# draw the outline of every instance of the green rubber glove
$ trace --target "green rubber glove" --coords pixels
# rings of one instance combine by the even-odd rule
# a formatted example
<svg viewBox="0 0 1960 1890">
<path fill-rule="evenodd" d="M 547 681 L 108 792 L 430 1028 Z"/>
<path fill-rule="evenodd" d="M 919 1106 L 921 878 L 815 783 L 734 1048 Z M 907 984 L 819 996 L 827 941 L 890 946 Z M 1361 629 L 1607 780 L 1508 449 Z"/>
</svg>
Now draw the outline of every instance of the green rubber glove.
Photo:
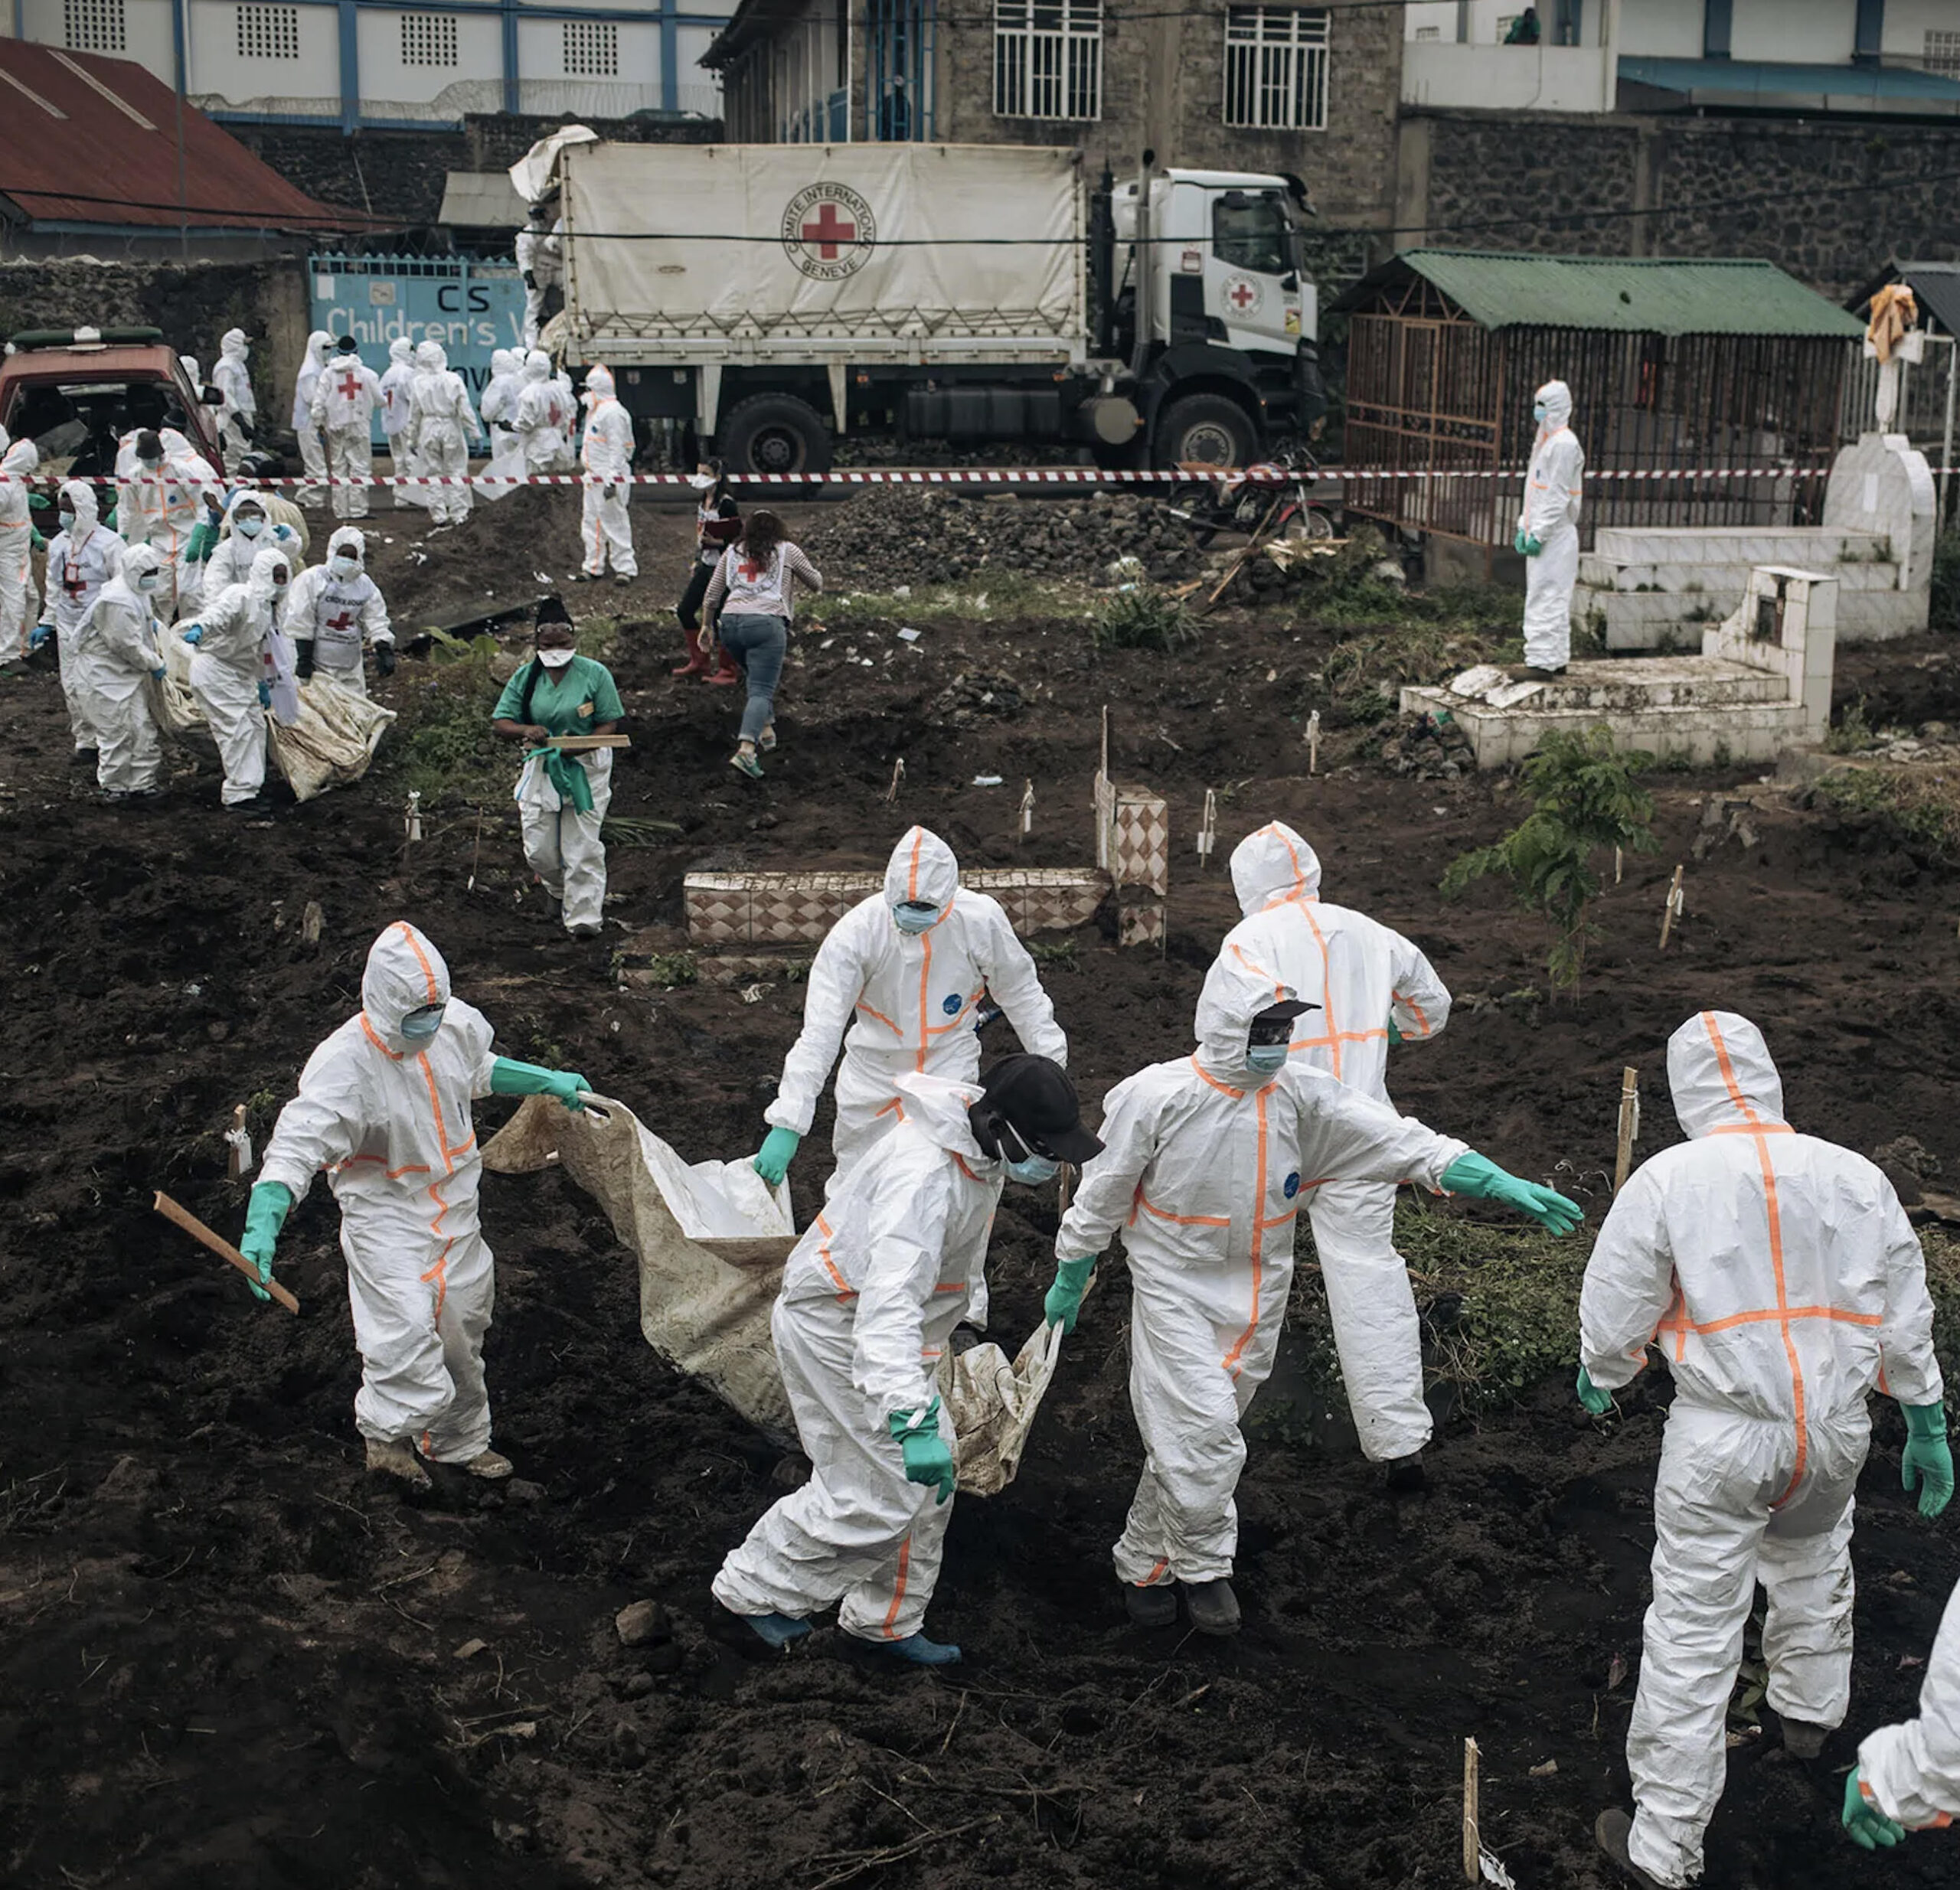
<svg viewBox="0 0 1960 1890">
<path fill-rule="evenodd" d="M 1521 549 L 1524 556 L 1528 558 L 1539 556 L 1544 549 L 1542 540 L 1535 536 L 1527 534 Z"/>
<path fill-rule="evenodd" d="M 1044 1299 L 1044 1311 L 1047 1325 L 1060 1324 L 1065 1335 L 1073 1332 L 1095 1258 L 1095 1255 L 1059 1262 L 1054 1279 Z"/>
<path fill-rule="evenodd" d="M 1525 555 L 1528 534 L 1521 525 L 1514 534 L 1514 550 L 1520 555 Z"/>
<path fill-rule="evenodd" d="M 1901 1406 L 1909 1435 L 1902 1460 L 1902 1484 L 1906 1491 L 1919 1490 L 1918 1508 L 1922 1516 L 1932 1520 L 1942 1513 L 1952 1498 L 1955 1486 L 1954 1463 L 1946 1438 L 1946 1419 L 1943 1402 L 1919 1406 Z"/>
<path fill-rule="evenodd" d="M 939 1487 L 936 1503 L 942 1504 L 953 1494 L 958 1476 L 952 1448 L 939 1435 L 936 1423 L 941 1402 L 936 1395 L 921 1413 L 895 1411 L 887 1420 L 891 1435 L 900 1443 L 906 1476 L 908 1482 Z"/>
<path fill-rule="evenodd" d="M 1585 1215 L 1576 1203 L 1549 1188 L 1525 1181 L 1502 1170 L 1474 1151 L 1455 1160 L 1441 1179 L 1446 1192 L 1499 1202 L 1536 1220 L 1558 1237 L 1570 1233 L 1583 1222 Z"/>
<path fill-rule="evenodd" d="M 1387 1042 L 1391 1047 L 1398 1046 L 1406 1040 L 1396 1023 L 1391 1016 L 1387 1024 Z"/>
<path fill-rule="evenodd" d="M 491 1093 L 500 1095 L 543 1095 L 554 1097 L 576 1113 L 585 1108 L 578 1092 L 591 1089 L 590 1081 L 577 1072 L 554 1070 L 499 1057 L 492 1064 Z"/>
<path fill-rule="evenodd" d="M 252 1294 L 263 1302 L 271 1297 L 263 1288 L 273 1278 L 272 1267 L 279 1233 L 293 1205 L 293 1196 L 283 1183 L 263 1180 L 253 1186 L 248 1203 L 244 1232 L 239 1245 L 242 1255 L 258 1267 L 259 1282 L 247 1282 Z"/>
<path fill-rule="evenodd" d="M 30 540 L 31 550 L 35 552 L 44 553 L 47 550 L 48 540 L 37 528 L 30 524 Z"/>
<path fill-rule="evenodd" d="M 106 516 L 103 517 L 100 521 L 106 530 L 114 533 L 117 528 L 118 505 L 112 504 Z"/>
<path fill-rule="evenodd" d="M 1612 1393 L 1593 1384 L 1586 1368 L 1583 1364 L 1579 1369 L 1575 1392 L 1580 1402 L 1590 1414 L 1596 1417 L 1604 1416 L 1612 1407 Z"/>
<path fill-rule="evenodd" d="M 193 528 L 189 537 L 186 554 L 188 562 L 201 563 L 207 561 L 216 546 L 218 536 L 217 527 L 207 521 L 201 521 Z"/>
<path fill-rule="evenodd" d="M 1852 1841 L 1867 1851 L 1895 1846 L 1907 1835 L 1904 1826 L 1885 1815 L 1866 1794 L 1860 1767 L 1854 1766 L 1847 1776 L 1841 1820 Z"/>
<path fill-rule="evenodd" d="M 800 1147 L 801 1136 L 796 1132 L 782 1126 L 773 1126 L 752 1164 L 756 1173 L 772 1189 L 782 1183 Z"/>
</svg>

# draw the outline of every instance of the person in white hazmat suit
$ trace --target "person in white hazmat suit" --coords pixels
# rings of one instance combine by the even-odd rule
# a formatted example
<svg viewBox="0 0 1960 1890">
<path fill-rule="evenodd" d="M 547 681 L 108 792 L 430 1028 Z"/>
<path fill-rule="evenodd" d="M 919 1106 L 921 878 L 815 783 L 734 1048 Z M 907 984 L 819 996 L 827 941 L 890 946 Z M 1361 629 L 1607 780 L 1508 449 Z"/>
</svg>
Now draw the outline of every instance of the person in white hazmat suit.
<svg viewBox="0 0 1960 1890">
<path fill-rule="evenodd" d="M 316 381 L 309 410 L 312 423 L 324 440 L 326 464 L 335 482 L 331 489 L 332 515 L 341 520 L 364 518 L 369 513 L 368 479 L 372 476 L 372 418 L 381 400 L 381 384 L 373 370 L 361 361 L 354 338 L 345 335 Z"/>
<path fill-rule="evenodd" d="M 587 372 L 584 397 L 587 413 L 580 454 L 583 468 L 581 579 L 595 579 L 604 576 L 609 557 L 616 582 L 626 584 L 637 574 L 629 508 L 635 442 L 632 419 L 616 396 L 614 378 L 608 368 L 599 364 Z"/>
<path fill-rule="evenodd" d="M 416 373 L 411 388 L 410 421 L 405 437 L 420 476 L 451 482 L 426 488 L 426 503 L 435 523 L 459 523 L 469 517 L 472 498 L 467 481 L 470 442 L 481 436 L 481 427 L 462 378 L 448 368 L 446 352 L 439 343 L 425 341 L 416 349 Z"/>
<path fill-rule="evenodd" d="M 222 485 L 209 464 L 181 431 L 165 428 L 157 433 L 141 432 L 132 436 L 129 476 L 124 478 L 119 463 L 118 528 L 126 543 L 153 545 L 159 552 L 162 579 L 155 599 L 158 616 L 165 622 L 194 611 L 204 573 L 192 552 L 197 527 L 205 515 L 207 495 L 219 495 Z"/>
<path fill-rule="evenodd" d="M 39 465 L 38 451 L 31 440 L 12 442 L 0 455 L 0 662 L 15 661 L 28 654 L 30 627 L 39 621 L 40 601 L 34 574 L 32 553 L 36 536 L 29 502 L 32 490 L 29 480 Z"/>
<path fill-rule="evenodd" d="M 193 647 L 191 690 L 214 736 L 224 768 L 220 804 L 228 808 L 250 808 L 256 804 L 264 785 L 266 761 L 266 711 L 273 707 L 274 687 L 289 669 L 282 633 L 285 599 L 296 561 L 284 550 L 268 547 L 256 554 L 247 580 L 207 598 L 197 621 L 181 628 L 183 640 Z"/>
<path fill-rule="evenodd" d="M 1572 397 L 1566 384 L 1554 380 L 1537 390 L 1533 413 L 1538 428 L 1527 473 L 1514 548 L 1527 559 L 1527 592 L 1523 624 L 1525 664 L 1521 675 L 1545 679 L 1563 672 L 1570 661 L 1572 600 L 1578 573 L 1579 553 L 1578 527 L 1585 461 L 1583 451 L 1571 429 Z"/>
<path fill-rule="evenodd" d="M 516 426 L 522 439 L 526 472 L 532 475 L 566 472 L 572 463 L 569 435 L 574 414 L 552 371 L 550 357 L 534 349 L 524 361 L 522 386 L 516 410 Z"/>
<path fill-rule="evenodd" d="M 413 925 L 398 921 L 381 933 L 367 956 L 360 1010 L 321 1043 L 303 1068 L 296 1096 L 282 1109 L 250 1199 L 240 1251 L 270 1284 L 278 1236 L 290 1212 L 323 1170 L 341 1213 L 341 1242 L 363 1376 L 354 1408 L 369 1468 L 426 1487 L 424 1461 L 460 1466 L 477 1478 L 501 1479 L 512 1474 L 511 1461 L 495 1450 L 482 1350 L 495 1303 L 494 1263 L 478 1219 L 482 1160 L 470 1120 L 474 1099 L 485 1095 L 550 1095 L 577 1111 L 590 1085 L 582 1075 L 514 1062 L 495 1055 L 492 1028 L 479 1010 L 452 996 L 449 969 L 435 945 Z"/>
<path fill-rule="evenodd" d="M 835 1167 L 826 1193 L 834 1196 L 864 1154 L 902 1118 L 896 1083 L 906 1072 L 925 1072 L 969 1082 L 978 1074 L 982 1055 L 975 1015 L 985 997 L 998 1005 L 1025 1049 L 1067 1068 L 1067 1044 L 1032 960 L 997 900 L 960 886 L 957 860 L 944 841 L 917 825 L 900 838 L 887 863 L 882 890 L 863 899 L 832 927 L 817 952 L 805 987 L 802 1027 L 783 1064 L 776 1095 L 764 1113 L 770 1128 L 753 1165 L 769 1186 L 781 1182 L 812 1124 L 818 1097 L 842 1047 L 835 1085 Z M 969 1323 L 984 1330 L 989 1307 L 984 1276 L 975 1274 Z"/>
<path fill-rule="evenodd" d="M 518 351 L 506 349 L 493 350 L 492 374 L 479 402 L 480 416 L 488 431 L 490 454 L 493 459 L 508 459 L 521 449 L 515 428 L 517 405 L 522 390 L 522 356 Z"/>
<path fill-rule="evenodd" d="M 302 565 L 304 547 L 294 527 L 273 518 L 266 497 L 250 488 L 236 488 L 225 501 L 221 521 L 214 530 L 214 543 L 201 568 L 201 599 L 215 600 L 225 589 L 247 580 L 254 560 L 260 551 L 270 548 L 286 551 L 296 571 Z"/>
<path fill-rule="evenodd" d="M 1626 1750 L 1637 1813 L 1609 1809 L 1597 1821 L 1598 1842 L 1634 1883 L 1681 1887 L 1701 1875 L 1704 1834 L 1724 1783 L 1726 1715 L 1758 1581 L 1769 1602 L 1762 1636 L 1768 1696 L 1792 1755 L 1813 1758 L 1847 1711 L 1851 1663 L 1853 1491 L 1870 1445 L 1867 1395 L 1880 1384 L 1904 1407 L 1909 1433 L 1903 1474 L 1929 1517 L 1945 1508 L 1954 1484 L 1922 1255 L 1891 1187 L 1876 1166 L 1849 1151 L 1795 1131 L 1784 1118 L 1781 1081 L 1757 1027 L 1734 1013 L 1708 1011 L 1688 1020 L 1670 1038 L 1667 1063 L 1676 1115 L 1688 1140 L 1645 1162 L 1617 1196 L 1588 1262 L 1581 1298 L 1580 1400 L 1597 1415 L 1642 1369 L 1650 1342 L 1663 1348 L 1675 1385 L 1655 1486 L 1653 1593 Z"/>
<path fill-rule="evenodd" d="M 414 344 L 410 338 L 400 335 L 390 341 L 390 364 L 379 378 L 384 436 L 390 453 L 390 476 L 409 476 L 417 472 L 406 441 L 414 373 Z M 397 508 L 420 502 L 404 497 L 402 488 L 394 488 L 394 503 Z"/>
<path fill-rule="evenodd" d="M 291 419 L 305 476 L 297 490 L 297 502 L 307 509 L 318 509 L 325 501 L 328 468 L 324 442 L 312 413 L 315 393 L 334 342 L 328 332 L 317 330 L 310 334 L 296 380 Z"/>
<path fill-rule="evenodd" d="M 938 1578 L 957 1474 L 952 1425 L 936 1392 L 936 1371 L 984 1263 L 991 1222 L 1006 1180 L 1037 1187 L 1054 1179 L 1060 1163 L 1092 1161 L 1101 1145 L 1083 1126 L 1073 1085 L 1054 1062 L 1023 1053 L 1001 1059 L 977 1083 L 914 1072 L 896 1082 L 903 1118 L 860 1163 L 792 1252 L 772 1318 L 773 1344 L 812 1475 L 808 1484 L 773 1505 L 723 1565 L 712 1586 L 717 1600 L 769 1645 L 781 1648 L 809 1632 L 809 1614 L 841 1601 L 839 1624 L 845 1634 L 916 1664 L 938 1666 L 959 1659 L 959 1647 L 928 1639 L 923 1627 Z"/>
<path fill-rule="evenodd" d="M 1321 865 L 1312 847 L 1292 827 L 1273 821 L 1242 841 L 1230 857 L 1233 883 L 1244 918 L 1225 938 L 1220 957 L 1249 957 L 1317 1007 L 1302 1015 L 1292 1039 L 1292 1059 L 1376 1101 L 1387 1105 L 1387 1068 L 1390 1044 L 1436 1036 L 1449 1020 L 1451 997 L 1423 954 L 1406 938 L 1358 912 L 1321 902 Z M 1425 1401 L 1419 1319 L 1405 1262 L 1393 1246 L 1394 1186 L 1391 1183 L 1342 1179 L 1315 1189 L 1308 1211 L 1351 1410 L 1364 1456 L 1387 1464 L 1391 1488 L 1420 1488 L 1424 1480 L 1420 1454 L 1432 1431 Z"/>
<path fill-rule="evenodd" d="M 394 636 L 384 596 L 365 568 L 365 536 L 357 527 L 345 524 L 332 532 L 325 563 L 302 570 L 289 589 L 285 628 L 295 647 L 296 675 L 302 681 L 316 675 L 364 699 L 368 693 L 363 661 L 364 651 L 372 648 L 377 677 L 392 675 L 396 665 Z"/>
<path fill-rule="evenodd" d="M 164 594 L 167 568 L 155 544 L 130 546 L 123 553 L 120 573 L 105 584 L 79 627 L 74 661 L 75 673 L 88 698 L 90 717 L 97 737 L 97 782 L 103 794 L 114 800 L 152 797 L 160 791 L 163 759 L 151 691 L 165 676 L 157 644 L 156 601 Z"/>
<path fill-rule="evenodd" d="M 96 734 L 88 713 L 88 694 L 74 673 L 74 661 L 80 625 L 106 583 L 120 572 L 124 547 L 115 534 L 98 521 L 98 503 L 93 487 L 85 481 L 68 481 L 59 488 L 57 503 L 60 528 L 48 546 L 45 570 L 45 615 L 30 637 L 30 649 L 40 648 L 52 636 L 57 637 L 60 677 L 67 704 L 76 758 L 91 756 L 97 748 Z"/>
<path fill-rule="evenodd" d="M 1927 1666 L 1916 1719 L 1880 1728 L 1860 1743 L 1857 1763 L 1847 1777 L 1842 1821 L 1854 1842 L 1866 1849 L 1891 1848 L 1909 1831 L 1949 1828 L 1960 1818 L 1960 1585 L 1949 1599 Z"/>
<path fill-rule="evenodd" d="M 535 349 L 538 344 L 547 291 L 560 281 L 564 224 L 561 217 L 554 221 L 549 206 L 543 203 L 534 203 L 530 208 L 525 227 L 519 230 L 514 242 L 514 259 L 526 291 L 522 336 L 527 349 Z"/>
<path fill-rule="evenodd" d="M 1288 1056 L 1295 1023 L 1308 1007 L 1268 969 L 1230 955 L 1211 966 L 1197 1008 L 1197 1054 L 1150 1066 L 1116 1085 L 1104 1099 L 1103 1154 L 1086 1169 L 1057 1239 L 1057 1273 L 1045 1304 L 1049 1320 L 1072 1331 L 1095 1258 L 1122 1228 L 1132 1288 L 1130 1395 L 1146 1454 L 1144 1471 L 1113 1561 L 1130 1618 L 1142 1627 L 1166 1627 L 1176 1619 L 1180 1588 L 1193 1628 L 1212 1636 L 1236 1634 L 1241 1614 L 1230 1582 L 1238 1533 L 1234 1493 L 1246 1457 L 1240 1420 L 1271 1369 L 1291 1286 L 1294 1222 L 1314 1190 L 1336 1180 L 1400 1182 L 1501 1202 L 1563 1235 L 1581 1222 L 1580 1210 L 1560 1194 L 1504 1173 L 1477 1153 Z"/>
<path fill-rule="evenodd" d="M 227 474 L 236 474 L 250 444 L 250 435 L 256 419 L 256 397 L 252 387 L 248 367 L 249 347 L 244 331 L 234 327 L 221 337 L 220 356 L 213 369 L 213 382 L 223 397 L 217 416 L 224 465 Z"/>
</svg>

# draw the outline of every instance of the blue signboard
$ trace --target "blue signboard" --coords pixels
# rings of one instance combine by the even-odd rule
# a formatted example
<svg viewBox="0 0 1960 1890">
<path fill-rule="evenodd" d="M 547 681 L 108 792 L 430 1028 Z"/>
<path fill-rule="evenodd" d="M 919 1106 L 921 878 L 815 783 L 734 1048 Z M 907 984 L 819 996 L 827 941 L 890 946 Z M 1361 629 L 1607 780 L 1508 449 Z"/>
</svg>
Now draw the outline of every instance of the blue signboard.
<svg viewBox="0 0 1960 1890">
<path fill-rule="evenodd" d="M 390 343 L 403 335 L 416 343 L 433 339 L 444 347 L 450 368 L 461 375 L 478 404 L 491 377 L 492 353 L 502 348 L 521 350 L 524 289 L 514 263 L 468 257 L 325 254 L 310 259 L 312 328 L 335 337 L 351 334 L 360 344 L 361 358 L 379 375 L 390 365 Z M 383 437 L 377 413 L 374 433 L 377 445 Z"/>
</svg>

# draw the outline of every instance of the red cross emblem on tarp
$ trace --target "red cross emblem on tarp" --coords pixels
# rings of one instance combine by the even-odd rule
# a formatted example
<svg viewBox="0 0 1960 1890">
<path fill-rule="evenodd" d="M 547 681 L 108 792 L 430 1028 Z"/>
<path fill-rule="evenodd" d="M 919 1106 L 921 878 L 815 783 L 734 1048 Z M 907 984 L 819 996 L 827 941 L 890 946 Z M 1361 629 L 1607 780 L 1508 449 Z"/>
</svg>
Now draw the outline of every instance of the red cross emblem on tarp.
<svg viewBox="0 0 1960 1890">
<path fill-rule="evenodd" d="M 855 241 L 857 233 L 856 224 L 843 220 L 835 202 L 826 199 L 820 206 L 815 220 L 802 224 L 801 233 L 805 241 L 819 244 L 819 254 L 823 260 L 835 260 L 838 256 L 839 243 Z"/>
</svg>

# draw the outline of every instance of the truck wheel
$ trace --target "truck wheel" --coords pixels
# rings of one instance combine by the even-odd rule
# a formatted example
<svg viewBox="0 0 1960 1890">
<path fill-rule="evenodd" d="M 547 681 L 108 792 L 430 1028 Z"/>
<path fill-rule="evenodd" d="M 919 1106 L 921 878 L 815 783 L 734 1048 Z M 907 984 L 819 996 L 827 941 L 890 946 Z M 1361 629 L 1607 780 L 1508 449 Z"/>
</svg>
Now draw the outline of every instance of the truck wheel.
<svg viewBox="0 0 1960 1890">
<path fill-rule="evenodd" d="M 1254 426 L 1243 409 L 1229 398 L 1217 395 L 1194 395 L 1171 402 L 1159 415 L 1155 431 L 1159 465 L 1167 467 L 1194 462 L 1242 468 L 1253 461 L 1257 444 Z"/>
<path fill-rule="evenodd" d="M 828 472 L 832 465 L 832 442 L 818 411 L 802 400 L 788 395 L 765 394 L 744 398 L 731 410 L 719 430 L 722 457 L 730 473 L 783 474 Z"/>
</svg>

